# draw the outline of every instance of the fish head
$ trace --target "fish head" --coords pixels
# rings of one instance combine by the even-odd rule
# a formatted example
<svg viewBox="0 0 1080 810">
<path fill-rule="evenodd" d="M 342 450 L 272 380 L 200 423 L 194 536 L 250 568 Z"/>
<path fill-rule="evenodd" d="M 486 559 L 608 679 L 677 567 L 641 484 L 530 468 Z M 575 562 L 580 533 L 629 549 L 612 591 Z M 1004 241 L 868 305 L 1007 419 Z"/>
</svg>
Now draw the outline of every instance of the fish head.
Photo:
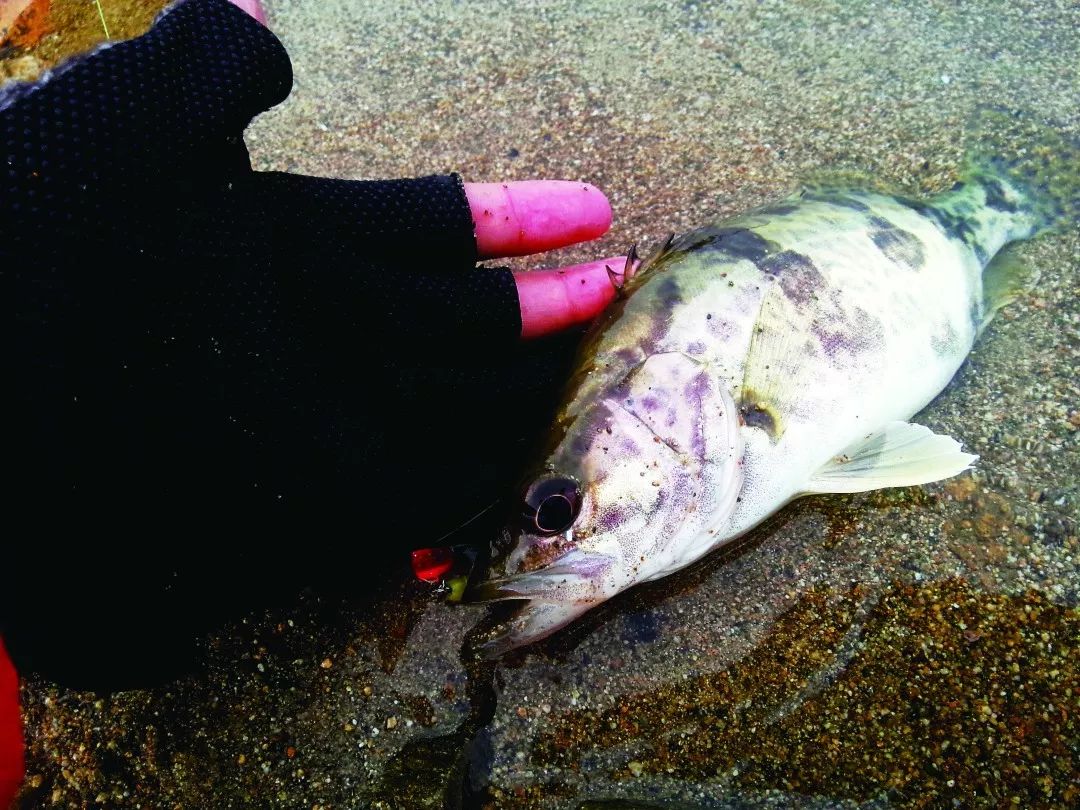
<svg viewBox="0 0 1080 810">
<path fill-rule="evenodd" d="M 569 409 L 569 423 L 539 471 L 525 481 L 508 532 L 510 551 L 495 563 L 492 578 L 476 586 L 474 597 L 483 600 L 525 600 L 525 605 L 482 649 L 491 655 L 541 639 L 618 593 L 638 583 L 662 576 L 690 563 L 708 549 L 708 530 L 729 514 L 742 484 L 737 410 L 724 386 L 701 362 L 679 351 L 650 355 L 576 409 Z"/>
</svg>

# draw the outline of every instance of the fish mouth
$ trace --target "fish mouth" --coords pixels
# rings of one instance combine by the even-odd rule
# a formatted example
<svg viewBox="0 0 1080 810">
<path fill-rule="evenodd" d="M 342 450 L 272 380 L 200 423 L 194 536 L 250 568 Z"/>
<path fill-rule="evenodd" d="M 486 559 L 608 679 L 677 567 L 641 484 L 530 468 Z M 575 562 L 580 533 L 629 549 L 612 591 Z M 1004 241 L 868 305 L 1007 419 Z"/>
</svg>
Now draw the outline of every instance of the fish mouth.
<svg viewBox="0 0 1080 810">
<path fill-rule="evenodd" d="M 509 618 L 495 626 L 484 641 L 473 647 L 484 658 L 496 658 L 510 651 L 536 642 L 554 633 L 609 597 L 604 582 L 615 560 L 609 556 L 574 549 L 560 556 L 544 567 L 531 571 L 485 580 L 472 585 L 466 593 L 466 601 L 477 603 L 520 601 L 521 608 Z"/>
<path fill-rule="evenodd" d="M 594 601 L 601 594 L 603 578 L 614 562 L 613 558 L 607 555 L 585 552 L 575 549 L 559 556 L 543 567 L 502 577 L 493 578 L 476 583 L 467 591 L 468 601 L 485 602 L 518 599 L 538 600 L 554 602 Z"/>
</svg>

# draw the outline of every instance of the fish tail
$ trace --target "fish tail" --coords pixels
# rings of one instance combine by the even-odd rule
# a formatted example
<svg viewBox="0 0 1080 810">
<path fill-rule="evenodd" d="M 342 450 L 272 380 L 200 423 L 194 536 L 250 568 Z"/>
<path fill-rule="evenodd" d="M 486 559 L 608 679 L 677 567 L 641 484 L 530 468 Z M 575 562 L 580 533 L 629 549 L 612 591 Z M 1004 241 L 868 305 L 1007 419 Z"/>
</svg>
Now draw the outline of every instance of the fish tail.
<svg viewBox="0 0 1080 810">
<path fill-rule="evenodd" d="M 944 196 L 954 207 L 959 200 L 974 203 L 964 221 L 972 248 L 983 262 L 980 332 L 991 320 L 997 311 L 1037 283 L 1038 270 L 1007 244 L 1066 227 L 1080 219 L 1080 141 L 1059 127 L 1051 126 L 1030 115 L 994 107 L 979 108 L 971 127 L 972 138 L 967 149 L 966 166 L 957 189 Z"/>
<path fill-rule="evenodd" d="M 985 192 L 985 202 L 988 207 L 1016 214 L 1017 233 L 1011 234 L 1012 239 L 1022 239 L 1066 226 L 1080 219 L 1080 140 L 1059 128 L 1042 122 L 1028 114 L 995 107 L 982 107 L 976 113 L 971 128 L 972 138 L 967 151 L 967 165 L 963 175 L 963 182 L 981 185 Z"/>
</svg>

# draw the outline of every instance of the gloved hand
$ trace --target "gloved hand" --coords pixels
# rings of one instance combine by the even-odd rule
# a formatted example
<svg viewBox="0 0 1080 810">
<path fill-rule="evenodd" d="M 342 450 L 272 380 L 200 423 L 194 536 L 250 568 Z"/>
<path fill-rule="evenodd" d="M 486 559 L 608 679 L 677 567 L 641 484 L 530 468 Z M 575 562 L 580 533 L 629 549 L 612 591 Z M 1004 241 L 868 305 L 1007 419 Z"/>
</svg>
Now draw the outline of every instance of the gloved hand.
<svg viewBox="0 0 1080 810">
<path fill-rule="evenodd" d="M 474 267 L 479 258 L 529 253 L 597 236 L 607 228 L 611 212 L 601 193 L 584 183 L 464 185 L 456 175 L 364 183 L 252 171 L 241 133 L 253 116 L 284 99 L 291 85 L 291 65 L 275 36 L 224 0 L 191 0 L 172 9 L 138 40 L 118 43 L 64 67 L 49 82 L 0 94 L 0 262 L 10 335 L 5 360 L 9 389 L 6 465 L 19 476 L 4 492 L 7 523 L 0 621 L 15 661 L 61 677 L 69 662 L 128 670 L 133 649 L 144 662 L 172 649 L 217 601 L 246 605 L 253 589 L 346 571 L 362 590 L 373 559 L 432 542 L 491 503 L 511 485 L 567 373 L 576 336 L 524 341 L 590 319 L 613 294 L 605 262 L 537 275 Z"/>
</svg>

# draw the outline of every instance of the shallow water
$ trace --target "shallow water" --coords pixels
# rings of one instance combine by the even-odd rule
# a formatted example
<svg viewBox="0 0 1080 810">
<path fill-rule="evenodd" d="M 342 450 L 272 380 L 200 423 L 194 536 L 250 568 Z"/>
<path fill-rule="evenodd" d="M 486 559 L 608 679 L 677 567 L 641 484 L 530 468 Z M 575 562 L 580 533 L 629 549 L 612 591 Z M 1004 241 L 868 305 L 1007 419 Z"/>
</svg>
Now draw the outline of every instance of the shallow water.
<svg viewBox="0 0 1080 810">
<path fill-rule="evenodd" d="M 681 807 L 1075 806 L 1080 799 L 1080 611 L 1078 408 L 1080 236 L 1075 228 L 1020 249 L 1041 271 L 1040 283 L 995 320 L 951 385 L 917 420 L 981 455 L 974 474 L 921 488 L 807 500 L 692 570 L 623 596 L 551 642 L 495 666 L 462 659 L 461 646 L 484 610 L 448 606 L 405 582 L 371 611 L 348 612 L 330 625 L 312 599 L 223 630 L 207 641 L 208 673 L 163 688 L 99 698 L 32 681 L 25 686 L 33 784 L 26 801 L 172 806 L 576 808 L 584 802 L 622 799 Z M 914 191 L 947 187 L 960 161 L 965 121 L 986 100 L 1054 119 L 1080 138 L 1080 8 L 1074 2 L 678 2 L 422 3 L 268 0 L 269 18 L 293 57 L 297 81 L 290 101 L 256 121 L 248 137 L 256 167 L 352 177 L 403 176 L 458 169 L 469 179 L 568 177 L 594 181 L 613 199 L 616 226 L 604 241 L 546 258 L 560 264 L 612 254 L 774 198 L 823 167 L 847 167 Z"/>
</svg>

